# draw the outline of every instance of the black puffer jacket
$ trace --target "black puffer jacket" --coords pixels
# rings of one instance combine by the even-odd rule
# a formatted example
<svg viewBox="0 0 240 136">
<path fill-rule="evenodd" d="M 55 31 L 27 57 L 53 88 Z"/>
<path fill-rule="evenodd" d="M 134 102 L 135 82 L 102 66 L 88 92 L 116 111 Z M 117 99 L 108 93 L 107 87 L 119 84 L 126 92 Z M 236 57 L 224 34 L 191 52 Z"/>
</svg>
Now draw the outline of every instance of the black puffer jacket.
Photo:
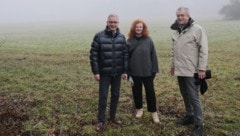
<svg viewBox="0 0 240 136">
<path fill-rule="evenodd" d="M 104 75 L 113 76 L 125 73 L 127 73 L 128 67 L 128 55 L 126 45 L 126 41 L 124 35 L 120 33 L 119 29 L 117 29 L 116 33 L 111 33 L 106 26 L 106 29 L 96 34 L 91 45 L 90 56 L 90 61 L 92 69 L 93 74 L 97 74 Z"/>
</svg>

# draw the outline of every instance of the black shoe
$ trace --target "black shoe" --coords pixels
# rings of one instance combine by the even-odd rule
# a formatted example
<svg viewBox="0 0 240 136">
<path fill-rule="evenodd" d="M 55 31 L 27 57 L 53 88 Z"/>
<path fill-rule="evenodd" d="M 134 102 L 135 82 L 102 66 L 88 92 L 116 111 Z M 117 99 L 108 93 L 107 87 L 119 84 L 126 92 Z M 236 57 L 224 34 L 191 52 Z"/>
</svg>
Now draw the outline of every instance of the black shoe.
<svg viewBox="0 0 240 136">
<path fill-rule="evenodd" d="M 203 134 L 203 125 L 195 125 L 195 127 L 193 131 L 194 136 L 202 136 Z"/>
<path fill-rule="evenodd" d="M 186 116 L 182 119 L 176 122 L 177 124 L 186 125 L 193 124 L 194 122 L 194 116 L 190 116 L 188 115 Z"/>
<path fill-rule="evenodd" d="M 98 131 L 99 132 L 104 130 L 104 123 L 102 122 L 100 122 L 96 124 L 96 131 Z"/>
</svg>

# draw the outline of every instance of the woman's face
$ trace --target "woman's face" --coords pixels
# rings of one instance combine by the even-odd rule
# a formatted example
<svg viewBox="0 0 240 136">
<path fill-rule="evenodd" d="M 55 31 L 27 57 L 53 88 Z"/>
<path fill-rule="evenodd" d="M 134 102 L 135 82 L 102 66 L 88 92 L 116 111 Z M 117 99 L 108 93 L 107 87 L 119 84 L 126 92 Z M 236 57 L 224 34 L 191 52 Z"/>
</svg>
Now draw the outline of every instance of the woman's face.
<svg viewBox="0 0 240 136">
<path fill-rule="evenodd" d="M 137 25 L 136 23 L 135 32 L 137 34 L 142 34 L 143 30 L 143 24 L 142 23 L 138 23 Z"/>
</svg>

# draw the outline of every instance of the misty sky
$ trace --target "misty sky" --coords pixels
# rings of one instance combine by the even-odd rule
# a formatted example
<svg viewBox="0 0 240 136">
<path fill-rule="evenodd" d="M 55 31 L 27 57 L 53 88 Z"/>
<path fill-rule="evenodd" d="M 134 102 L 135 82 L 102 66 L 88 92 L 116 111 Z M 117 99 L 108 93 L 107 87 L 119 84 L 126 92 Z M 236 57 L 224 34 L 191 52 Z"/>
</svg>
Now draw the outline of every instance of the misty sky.
<svg viewBox="0 0 240 136">
<path fill-rule="evenodd" d="M 190 8 L 190 11 L 193 18 L 209 19 L 210 18 L 219 18 L 218 13 L 219 9 L 224 5 L 230 1 L 228 0 L 0 0 L 0 24 L 15 23 L 47 22 L 70 22 L 74 21 L 79 22 L 93 22 L 106 21 L 106 16 L 110 13 L 114 13 L 118 14 L 121 22 L 133 20 L 133 19 L 140 18 L 147 20 L 171 20 L 175 19 L 175 12 L 177 7 L 182 6 L 186 6 Z"/>
</svg>

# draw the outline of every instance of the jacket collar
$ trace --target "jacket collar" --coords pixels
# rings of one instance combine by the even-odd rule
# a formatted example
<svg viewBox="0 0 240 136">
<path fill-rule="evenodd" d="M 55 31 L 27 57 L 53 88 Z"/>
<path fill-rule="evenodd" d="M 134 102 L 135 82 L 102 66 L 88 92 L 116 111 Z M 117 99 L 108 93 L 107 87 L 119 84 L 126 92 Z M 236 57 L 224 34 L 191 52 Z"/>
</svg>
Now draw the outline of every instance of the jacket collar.
<svg viewBox="0 0 240 136">
<path fill-rule="evenodd" d="M 107 25 L 105 29 L 106 30 L 104 30 L 106 34 L 110 36 L 115 37 L 118 35 L 119 35 L 120 31 L 118 27 L 115 33 L 114 33 L 108 29 Z"/>
<path fill-rule="evenodd" d="M 185 26 L 181 27 L 177 22 L 176 20 L 171 26 L 171 29 L 174 30 L 176 30 L 180 33 L 187 29 L 188 28 L 190 28 L 194 22 L 195 21 L 191 18 L 189 18 L 189 20 L 187 24 Z"/>
</svg>

